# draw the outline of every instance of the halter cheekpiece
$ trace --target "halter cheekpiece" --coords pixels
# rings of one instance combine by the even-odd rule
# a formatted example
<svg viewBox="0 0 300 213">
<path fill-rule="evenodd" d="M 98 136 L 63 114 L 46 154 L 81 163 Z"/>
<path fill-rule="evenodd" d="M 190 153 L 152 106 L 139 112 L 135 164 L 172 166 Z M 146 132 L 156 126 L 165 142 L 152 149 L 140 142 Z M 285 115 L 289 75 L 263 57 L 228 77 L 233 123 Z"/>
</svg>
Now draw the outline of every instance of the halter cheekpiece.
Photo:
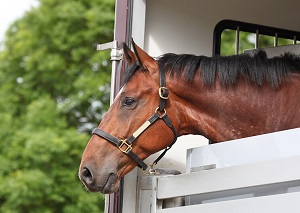
<svg viewBox="0 0 300 213">
<path fill-rule="evenodd" d="M 178 136 L 176 131 L 170 119 L 167 115 L 166 109 L 165 108 L 166 102 L 169 98 L 169 91 L 166 85 L 166 78 L 164 69 L 160 69 L 160 87 L 158 91 L 160 99 L 159 106 L 155 110 L 154 114 L 145 122 L 130 136 L 127 139 L 121 140 L 109 134 L 98 128 L 95 128 L 92 133 L 107 140 L 119 148 L 120 151 L 129 156 L 136 162 L 141 169 L 146 170 L 148 166 L 132 151 L 132 144 L 136 139 L 140 135 L 150 126 L 158 120 L 162 119 L 165 123 L 172 131 L 174 135 L 174 140 L 161 154 L 153 163 L 153 165 L 157 164 L 157 163 L 166 153 L 176 141 Z"/>
</svg>

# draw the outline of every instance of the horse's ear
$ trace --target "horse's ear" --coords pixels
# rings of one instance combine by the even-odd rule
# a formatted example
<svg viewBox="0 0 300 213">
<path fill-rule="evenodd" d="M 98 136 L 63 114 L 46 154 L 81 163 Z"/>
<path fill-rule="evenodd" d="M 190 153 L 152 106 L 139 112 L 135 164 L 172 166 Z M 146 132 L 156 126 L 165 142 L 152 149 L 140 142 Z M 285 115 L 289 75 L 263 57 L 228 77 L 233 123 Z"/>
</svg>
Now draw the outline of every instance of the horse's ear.
<svg viewBox="0 0 300 213">
<path fill-rule="evenodd" d="M 123 46 L 123 50 L 126 60 L 128 63 L 130 65 L 137 60 L 135 55 L 130 49 L 124 41 Z"/>
<path fill-rule="evenodd" d="M 151 73 L 152 71 L 156 71 L 157 66 L 157 62 L 143 50 L 137 45 L 136 45 L 134 41 L 132 40 L 133 49 L 137 60 L 137 62 L 142 68 L 146 69 Z"/>
</svg>

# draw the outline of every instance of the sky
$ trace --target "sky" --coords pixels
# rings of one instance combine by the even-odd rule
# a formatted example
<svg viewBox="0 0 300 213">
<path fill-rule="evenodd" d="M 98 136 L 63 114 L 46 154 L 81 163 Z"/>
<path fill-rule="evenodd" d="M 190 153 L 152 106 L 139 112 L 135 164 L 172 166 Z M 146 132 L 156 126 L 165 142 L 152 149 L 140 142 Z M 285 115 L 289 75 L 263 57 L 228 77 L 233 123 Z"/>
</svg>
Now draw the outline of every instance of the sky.
<svg viewBox="0 0 300 213">
<path fill-rule="evenodd" d="M 8 28 L 10 24 L 14 22 L 14 20 L 15 20 L 22 17 L 24 13 L 28 10 L 30 10 L 30 8 L 38 5 L 38 0 L 0 0 L 0 40 L 1 42 L 4 38 L 5 32 Z"/>
</svg>

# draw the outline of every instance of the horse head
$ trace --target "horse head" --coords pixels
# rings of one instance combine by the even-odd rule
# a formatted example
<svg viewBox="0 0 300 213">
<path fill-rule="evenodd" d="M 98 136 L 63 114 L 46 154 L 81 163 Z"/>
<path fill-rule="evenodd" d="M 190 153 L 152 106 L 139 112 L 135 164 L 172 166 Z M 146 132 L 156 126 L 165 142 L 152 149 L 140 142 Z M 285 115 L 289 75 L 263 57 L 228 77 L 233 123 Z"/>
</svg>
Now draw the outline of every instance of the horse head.
<svg viewBox="0 0 300 213">
<path fill-rule="evenodd" d="M 93 131 L 93 135 L 85 149 L 79 170 L 79 176 L 88 190 L 106 193 L 111 193 L 118 189 L 120 178 L 127 174 L 137 165 L 143 169 L 147 167 L 143 161 L 148 156 L 158 151 L 171 146 L 176 140 L 177 136 L 188 134 L 194 134 L 201 135 L 215 142 L 225 141 L 293 128 L 300 127 L 299 89 L 300 91 L 300 57 L 290 54 L 285 54 L 279 57 L 268 59 L 263 51 L 259 51 L 252 56 L 245 54 L 227 57 L 216 56 L 212 57 L 190 55 L 186 54 L 166 54 L 155 60 L 133 43 L 134 53 L 124 44 L 124 52 L 127 62 L 131 65 L 125 75 L 125 84 L 115 99 L 99 126 Z"/>
<path fill-rule="evenodd" d="M 175 119 L 176 115 L 171 109 L 172 104 L 169 99 L 173 94 L 166 88 L 165 81 L 165 73 L 161 73 L 157 62 L 133 42 L 134 53 L 124 43 L 124 54 L 127 61 L 130 66 L 125 80 L 125 84 L 116 97 L 110 108 L 97 128 L 93 131 L 93 135 L 87 145 L 82 156 L 79 172 L 79 177 L 87 189 L 94 192 L 111 193 L 118 189 L 121 178 L 136 167 L 137 165 L 145 169 L 147 166 L 142 161 L 150 155 L 169 146 L 176 141 L 177 135 L 175 128 L 178 124 Z"/>
</svg>

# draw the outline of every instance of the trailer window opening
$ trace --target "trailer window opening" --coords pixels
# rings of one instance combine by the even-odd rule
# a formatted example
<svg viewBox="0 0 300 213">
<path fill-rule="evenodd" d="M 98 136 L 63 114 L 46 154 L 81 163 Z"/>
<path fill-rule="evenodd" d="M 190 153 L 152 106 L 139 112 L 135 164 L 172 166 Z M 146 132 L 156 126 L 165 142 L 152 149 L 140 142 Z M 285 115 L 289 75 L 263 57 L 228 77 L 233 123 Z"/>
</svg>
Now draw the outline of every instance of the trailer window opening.
<svg viewBox="0 0 300 213">
<path fill-rule="evenodd" d="M 217 24 L 214 30 L 214 40 L 213 55 L 231 55 L 243 53 L 244 50 L 261 48 L 287 45 L 298 44 L 300 43 L 300 32 L 288 30 L 266 26 L 242 22 L 229 20 L 223 20 Z"/>
</svg>

